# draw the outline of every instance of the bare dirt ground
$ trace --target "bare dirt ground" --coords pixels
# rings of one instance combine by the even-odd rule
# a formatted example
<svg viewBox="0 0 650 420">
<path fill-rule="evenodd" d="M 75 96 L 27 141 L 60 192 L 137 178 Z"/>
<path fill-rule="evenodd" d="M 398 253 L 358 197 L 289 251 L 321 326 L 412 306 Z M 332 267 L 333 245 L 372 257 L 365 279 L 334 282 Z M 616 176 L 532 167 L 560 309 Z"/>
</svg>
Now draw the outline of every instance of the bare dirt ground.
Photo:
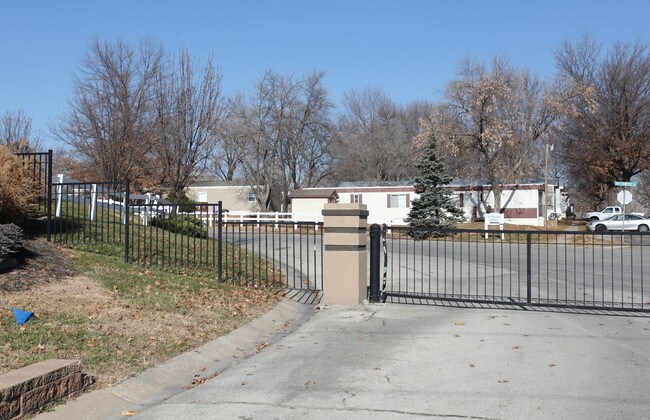
<svg viewBox="0 0 650 420">
<path fill-rule="evenodd" d="M 56 247 L 44 240 L 40 239 L 27 239 L 24 243 L 23 249 L 19 252 L 10 256 L 17 261 L 17 266 L 0 272 L 0 293 L 4 294 L 29 290 L 33 287 L 60 281 L 60 280 L 74 275 L 74 270 L 69 262 L 64 250 Z"/>
</svg>

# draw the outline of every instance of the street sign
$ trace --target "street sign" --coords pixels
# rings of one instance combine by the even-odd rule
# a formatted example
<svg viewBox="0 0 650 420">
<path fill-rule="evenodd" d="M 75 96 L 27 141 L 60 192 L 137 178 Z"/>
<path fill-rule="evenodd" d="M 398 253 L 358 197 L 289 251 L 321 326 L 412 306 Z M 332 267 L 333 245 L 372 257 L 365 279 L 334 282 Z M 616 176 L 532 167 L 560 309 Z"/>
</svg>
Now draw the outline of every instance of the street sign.
<svg viewBox="0 0 650 420">
<path fill-rule="evenodd" d="M 637 182 L 614 182 L 614 186 L 629 187 L 637 187 Z"/>
<path fill-rule="evenodd" d="M 622 204 L 629 204 L 632 200 L 632 195 L 629 191 L 625 190 L 624 191 L 620 191 L 617 195 L 617 201 Z"/>
</svg>

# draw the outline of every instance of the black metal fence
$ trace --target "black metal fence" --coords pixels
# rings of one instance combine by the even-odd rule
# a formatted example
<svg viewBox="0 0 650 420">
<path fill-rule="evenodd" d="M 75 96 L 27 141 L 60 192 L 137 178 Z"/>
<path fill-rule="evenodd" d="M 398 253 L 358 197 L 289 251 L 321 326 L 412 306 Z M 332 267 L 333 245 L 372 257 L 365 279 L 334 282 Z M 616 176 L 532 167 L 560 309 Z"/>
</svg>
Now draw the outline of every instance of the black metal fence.
<svg viewBox="0 0 650 420">
<path fill-rule="evenodd" d="M 432 230 L 398 227 L 384 228 L 384 279 L 381 293 L 382 299 L 407 302 L 420 299 L 495 304 L 638 311 L 650 311 L 650 237 L 639 233 L 608 233 L 537 231 L 491 231 L 487 239 L 485 230 Z M 380 281 L 376 273 L 371 281 L 371 287 Z M 413 239 L 423 235 L 430 238 L 422 240 Z M 379 263 L 370 256 L 375 265 Z"/>
<path fill-rule="evenodd" d="M 47 237 L 50 241 L 51 207 L 51 201 L 47 198 L 51 196 L 52 174 L 52 149 L 45 152 L 30 152 L 16 153 L 16 155 L 21 161 L 31 175 L 34 185 L 38 192 L 37 209 L 39 213 L 46 214 L 47 218 Z"/>
<path fill-rule="evenodd" d="M 57 182 L 52 184 L 52 205 L 54 209 L 51 227 L 52 241 L 68 245 L 80 245 L 100 247 L 107 251 L 110 247 L 115 252 L 120 252 L 126 242 L 129 217 L 126 212 L 129 208 L 124 206 L 128 199 L 128 187 L 127 183 L 109 182 L 92 182 L 88 183 L 70 182 Z"/>
<path fill-rule="evenodd" d="M 285 221 L 269 222 L 259 222 L 251 220 L 243 222 L 231 221 L 223 222 L 221 232 L 224 249 L 222 276 L 238 284 L 253 286 L 277 282 L 290 289 L 323 291 L 323 232 L 322 223 Z"/>
<path fill-rule="evenodd" d="M 285 221 L 262 222 L 254 220 L 224 221 L 222 203 L 172 204 L 151 196 L 130 194 L 128 183 L 100 182 L 90 183 L 61 182 L 53 184 L 52 200 L 54 204 L 53 235 L 54 241 L 118 256 L 124 255 L 125 261 L 146 266 L 163 267 L 178 271 L 201 270 L 213 274 L 219 281 L 254 287 L 279 286 L 292 289 L 322 290 L 322 223 Z"/>
</svg>

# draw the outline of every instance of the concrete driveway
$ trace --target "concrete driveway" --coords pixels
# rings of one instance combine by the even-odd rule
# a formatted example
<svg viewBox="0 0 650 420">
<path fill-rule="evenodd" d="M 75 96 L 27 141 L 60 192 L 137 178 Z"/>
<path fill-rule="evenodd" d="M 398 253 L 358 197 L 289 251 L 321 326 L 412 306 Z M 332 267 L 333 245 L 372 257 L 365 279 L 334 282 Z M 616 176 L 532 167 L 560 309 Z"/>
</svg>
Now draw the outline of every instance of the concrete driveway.
<svg viewBox="0 0 650 420">
<path fill-rule="evenodd" d="M 598 419 L 647 418 L 650 414 L 650 318 L 516 310 L 454 308 L 389 304 L 323 307 L 295 331 L 252 356 L 233 365 L 211 380 L 140 412 L 135 418 L 214 419 L 297 419 L 434 418 L 546 419 L 569 418 Z"/>
</svg>

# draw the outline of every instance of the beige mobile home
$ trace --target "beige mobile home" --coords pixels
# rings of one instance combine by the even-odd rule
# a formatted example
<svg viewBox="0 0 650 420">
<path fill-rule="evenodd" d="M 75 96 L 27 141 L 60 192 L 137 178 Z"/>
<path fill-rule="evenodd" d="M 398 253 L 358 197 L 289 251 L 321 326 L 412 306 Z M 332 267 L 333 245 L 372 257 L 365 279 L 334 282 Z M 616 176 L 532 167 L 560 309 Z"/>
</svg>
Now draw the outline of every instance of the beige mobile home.
<svg viewBox="0 0 650 420">
<path fill-rule="evenodd" d="M 190 185 L 187 189 L 187 194 L 189 198 L 199 203 L 216 203 L 221 200 L 225 210 L 231 211 L 248 211 L 255 212 L 260 211 L 260 207 L 250 186 L 246 186 L 244 182 L 240 181 L 201 181 Z"/>
</svg>

